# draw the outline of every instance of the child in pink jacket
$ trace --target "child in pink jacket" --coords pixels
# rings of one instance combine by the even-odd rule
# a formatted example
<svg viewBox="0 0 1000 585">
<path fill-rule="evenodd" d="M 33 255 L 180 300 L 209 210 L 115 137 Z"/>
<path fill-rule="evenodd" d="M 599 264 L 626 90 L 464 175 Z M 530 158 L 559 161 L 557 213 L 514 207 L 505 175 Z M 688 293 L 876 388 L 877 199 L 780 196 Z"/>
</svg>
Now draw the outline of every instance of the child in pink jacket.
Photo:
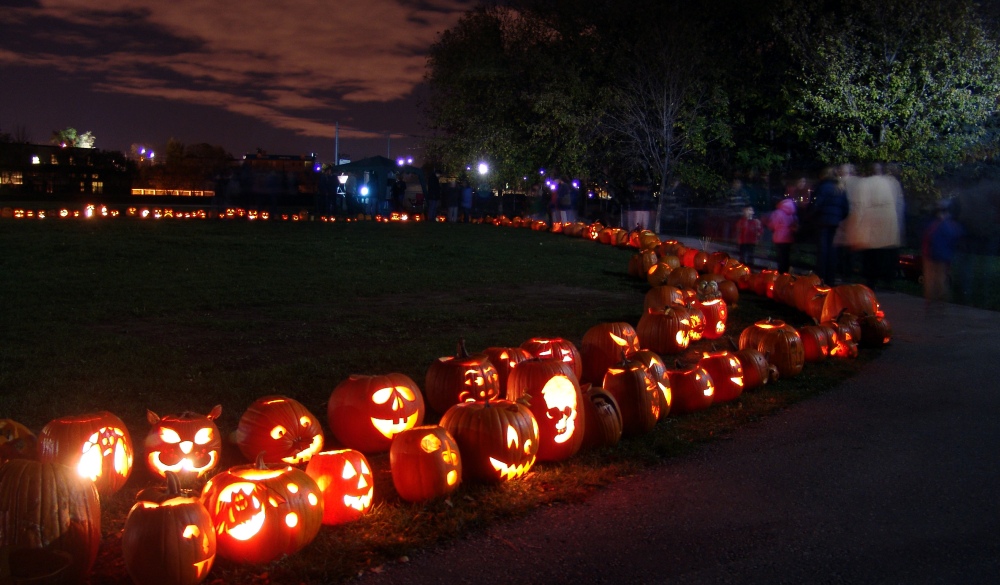
<svg viewBox="0 0 1000 585">
<path fill-rule="evenodd" d="M 786 198 L 779 202 L 774 211 L 768 216 L 768 226 L 772 231 L 772 240 L 774 244 L 779 273 L 787 273 L 790 269 L 790 262 L 791 248 L 795 238 L 795 232 L 798 228 L 798 222 L 795 202 L 790 198 Z"/>
</svg>

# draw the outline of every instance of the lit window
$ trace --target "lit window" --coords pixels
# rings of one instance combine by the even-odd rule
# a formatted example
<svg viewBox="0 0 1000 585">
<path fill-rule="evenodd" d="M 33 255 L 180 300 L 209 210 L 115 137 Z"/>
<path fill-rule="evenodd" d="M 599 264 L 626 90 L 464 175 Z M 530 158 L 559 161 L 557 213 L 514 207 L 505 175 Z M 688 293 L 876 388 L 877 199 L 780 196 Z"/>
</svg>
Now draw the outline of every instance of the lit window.
<svg viewBox="0 0 1000 585">
<path fill-rule="evenodd" d="M 103 181 L 92 181 L 92 194 L 103 194 Z"/>
<path fill-rule="evenodd" d="M 51 154 L 50 157 L 50 164 L 55 165 L 56 165 L 59 163 L 55 154 Z"/>
<path fill-rule="evenodd" d="M 35 165 L 36 165 L 40 164 L 40 160 L 39 156 L 35 155 L 33 156 L 32 157 L 32 164 Z"/>
</svg>

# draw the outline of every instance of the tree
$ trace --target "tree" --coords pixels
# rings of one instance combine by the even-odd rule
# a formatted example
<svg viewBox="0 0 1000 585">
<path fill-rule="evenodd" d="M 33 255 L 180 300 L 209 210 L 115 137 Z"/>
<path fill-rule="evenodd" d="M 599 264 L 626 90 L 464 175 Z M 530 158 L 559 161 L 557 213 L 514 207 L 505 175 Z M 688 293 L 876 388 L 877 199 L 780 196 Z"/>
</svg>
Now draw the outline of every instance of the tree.
<svg viewBox="0 0 1000 585">
<path fill-rule="evenodd" d="M 67 127 L 66 129 L 53 131 L 50 143 L 60 146 L 66 147 L 89 148 L 94 148 L 96 139 L 90 131 L 79 134 L 75 128 Z"/>
<path fill-rule="evenodd" d="M 714 177 L 698 164 L 699 157 L 705 154 L 710 142 L 729 142 L 729 129 L 726 123 L 727 97 L 716 82 L 703 42 L 711 36 L 676 6 L 668 6 L 655 19 L 656 25 L 646 29 L 624 69 L 624 74 L 617 85 L 605 123 L 627 151 L 647 170 L 654 182 L 661 186 L 669 184 L 674 175 L 687 172 L 689 181 L 700 176 L 702 181 L 711 182 Z M 655 217 L 662 216 L 664 198 L 660 196 Z M 659 221 L 654 221 L 655 230 L 659 230 Z"/>
<path fill-rule="evenodd" d="M 828 164 L 848 160 L 858 163 L 889 161 L 901 163 L 912 186 L 928 185 L 933 175 L 962 160 L 967 153 L 981 147 L 986 135 L 985 123 L 996 113 L 1000 86 L 1000 60 L 996 41 L 988 34 L 972 0 L 943 0 L 935 3 L 918 0 L 887 0 L 879 3 L 852 0 L 827 8 L 817 3 L 793 3 L 778 17 L 776 30 L 788 42 L 801 67 L 796 86 L 788 88 L 791 107 L 800 138 L 811 142 L 822 160 Z"/>
</svg>

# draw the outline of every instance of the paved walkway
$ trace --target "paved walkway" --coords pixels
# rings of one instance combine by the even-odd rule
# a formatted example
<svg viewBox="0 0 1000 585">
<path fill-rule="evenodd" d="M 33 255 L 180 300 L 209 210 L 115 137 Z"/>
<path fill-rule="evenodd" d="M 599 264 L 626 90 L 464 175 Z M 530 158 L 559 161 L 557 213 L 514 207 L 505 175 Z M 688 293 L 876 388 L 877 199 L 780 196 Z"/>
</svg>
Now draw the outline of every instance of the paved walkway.
<svg viewBox="0 0 1000 585">
<path fill-rule="evenodd" d="M 941 315 L 924 316 L 922 299 L 897 293 L 881 293 L 878 297 L 895 330 L 894 341 L 872 365 L 837 388 L 735 432 L 730 439 L 711 443 L 693 454 L 612 484 L 581 504 L 552 506 L 439 549 L 413 553 L 410 562 L 386 565 L 381 573 L 367 573 L 359 582 L 378 584 L 451 583 L 695 583 L 918 583 L 971 584 L 1000 582 L 1000 358 L 997 353 L 1000 313 L 949 305 Z"/>
</svg>

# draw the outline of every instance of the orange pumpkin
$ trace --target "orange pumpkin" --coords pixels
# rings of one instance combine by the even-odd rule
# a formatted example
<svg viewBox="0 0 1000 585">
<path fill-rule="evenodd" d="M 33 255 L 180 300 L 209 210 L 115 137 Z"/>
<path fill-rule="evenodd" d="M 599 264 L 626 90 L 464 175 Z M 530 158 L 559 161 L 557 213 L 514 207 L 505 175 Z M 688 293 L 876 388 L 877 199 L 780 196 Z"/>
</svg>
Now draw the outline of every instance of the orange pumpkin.
<svg viewBox="0 0 1000 585">
<path fill-rule="evenodd" d="M 652 430 L 661 415 L 659 389 L 641 362 L 630 360 L 624 360 L 607 371 L 603 380 L 603 388 L 615 398 L 621 413 L 623 435 L 639 435 Z"/>
<path fill-rule="evenodd" d="M 62 417 L 49 422 L 38 435 L 39 461 L 61 463 L 74 469 L 81 476 L 92 480 L 102 497 L 112 495 L 125 484 L 133 468 L 134 449 L 130 435 L 124 423 L 118 417 L 106 411 Z"/>
<path fill-rule="evenodd" d="M 507 382 L 511 371 L 517 364 L 534 358 L 531 354 L 521 347 L 488 347 L 483 352 L 497 371 L 498 377 L 499 394 L 496 398 L 506 398 L 506 394 Z"/>
<path fill-rule="evenodd" d="M 248 460 L 255 460 L 262 454 L 266 464 L 284 463 L 291 464 L 305 463 L 323 448 L 324 438 L 320 422 L 306 407 L 296 400 L 285 396 L 271 395 L 260 398 L 250 405 L 239 421 L 236 433 L 236 442 L 242 453 Z"/>
<path fill-rule="evenodd" d="M 561 361 L 533 359 L 520 364 L 512 371 L 508 382 L 507 393 L 508 399 L 513 401 L 528 400 L 528 406 L 539 426 L 537 459 L 544 461 L 559 461 L 573 456 L 582 446 L 585 422 L 580 414 L 583 398 L 579 384 L 569 365 Z"/>
<path fill-rule="evenodd" d="M 426 373 L 424 392 L 427 403 L 434 411 L 444 414 L 452 405 L 470 400 L 480 400 L 496 398 L 501 392 L 498 371 L 484 353 L 471 354 L 467 351 L 464 339 L 460 339 L 455 356 L 442 357 L 432 362 Z"/>
<path fill-rule="evenodd" d="M 782 377 L 792 377 L 800 373 L 805 362 L 805 354 L 801 338 L 795 329 L 779 320 L 768 319 L 760 321 L 743 330 L 739 339 L 739 347 L 756 349 L 767 356 L 770 363 L 776 367 Z"/>
<path fill-rule="evenodd" d="M 715 391 L 714 383 L 710 375 L 701 367 L 697 364 L 687 367 L 677 364 L 677 368 L 667 370 L 673 395 L 672 414 L 684 414 L 706 409 L 712 405 Z"/>
<path fill-rule="evenodd" d="M 581 383 L 593 383 L 602 380 L 605 372 L 624 357 L 628 357 L 640 349 L 638 336 L 632 325 L 626 322 L 599 323 L 592 327 L 584 334 L 580 347 L 583 369 Z"/>
<path fill-rule="evenodd" d="M 397 492 L 402 499 L 411 502 L 419 502 L 439 497 L 445 497 L 454 491 L 460 485 L 462 473 L 461 456 L 456 442 L 446 429 L 436 425 L 427 425 L 401 432 L 394 438 L 390 451 L 390 464 L 392 479 Z"/>
<path fill-rule="evenodd" d="M 725 350 L 717 350 L 709 352 L 705 352 L 697 364 L 708 373 L 714 384 L 713 403 L 727 402 L 738 398 L 742 393 L 744 386 L 744 377 L 742 365 L 736 356 Z"/>
<path fill-rule="evenodd" d="M 579 381 L 583 373 L 582 357 L 577 347 L 569 340 L 562 338 L 548 338 L 536 337 L 526 341 L 520 346 L 538 359 L 547 360 L 556 360 L 568 364 Z"/>
<path fill-rule="evenodd" d="M 636 330 L 644 349 L 649 349 L 659 354 L 672 354 L 681 352 L 687 348 L 691 340 L 691 328 L 690 315 L 687 309 L 682 307 L 671 307 L 661 311 L 653 310 L 647 310 L 640 318 Z"/>
<path fill-rule="evenodd" d="M 371 506 L 374 492 L 374 480 L 372 471 L 367 459 L 361 452 L 353 449 L 343 449 L 317 453 L 307 464 L 305 472 L 315 483 L 322 495 L 322 523 L 326 525 L 335 525 L 356 520 L 368 512 Z"/>
<path fill-rule="evenodd" d="M 416 383 L 401 372 L 375 376 L 353 375 L 343 381 L 332 391 L 328 404 L 328 421 L 331 430 L 341 445 L 367 453 L 387 452 L 396 433 L 422 425 L 425 413 L 423 396 Z"/>
<path fill-rule="evenodd" d="M 145 439 L 145 445 L 147 466 L 152 473 L 162 478 L 166 478 L 168 472 L 174 474 L 181 486 L 189 486 L 206 476 L 214 470 L 221 456 L 222 438 L 214 421 L 221 415 L 222 409 L 221 405 L 216 405 L 207 416 L 188 411 L 175 415 L 159 416 L 151 410 L 147 410 L 147 419 L 151 427 Z"/>
<path fill-rule="evenodd" d="M 616 400 L 613 395 L 600 387 L 589 387 L 584 394 L 583 410 L 584 416 L 584 435 L 583 448 L 590 448 L 614 446 L 618 443 L 622 435 L 622 421 L 621 412 Z"/>
<path fill-rule="evenodd" d="M 495 483 L 519 478 L 526 474 L 536 462 L 539 443 L 539 429 L 536 419 L 528 408 L 522 404 L 504 400 L 467 402 L 454 405 L 443 416 L 440 423 L 455 439 L 462 457 L 463 479 L 487 483 Z"/>
</svg>

